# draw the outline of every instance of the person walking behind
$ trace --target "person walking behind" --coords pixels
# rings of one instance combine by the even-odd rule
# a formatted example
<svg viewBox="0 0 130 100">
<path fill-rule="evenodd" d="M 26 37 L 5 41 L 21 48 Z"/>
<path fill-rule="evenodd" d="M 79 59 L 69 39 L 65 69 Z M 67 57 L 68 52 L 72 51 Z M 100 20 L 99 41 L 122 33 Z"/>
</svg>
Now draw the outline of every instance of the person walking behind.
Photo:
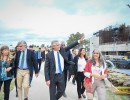
<svg viewBox="0 0 130 100">
<path fill-rule="evenodd" d="M 13 59 L 10 55 L 9 47 L 7 46 L 2 46 L 0 50 L 0 92 L 1 90 L 2 85 L 4 82 L 4 100 L 9 100 L 10 86 L 11 81 L 13 78 L 13 66 L 14 68 L 13 63 Z"/>
<path fill-rule="evenodd" d="M 67 79 L 69 80 L 69 74 L 70 74 L 70 70 L 72 65 L 65 63 L 65 65 L 64 65 L 64 80 L 65 80 L 65 90 L 66 90 L 66 86 L 67 86 Z M 71 54 L 70 50 L 66 51 L 66 56 L 67 56 L 67 58 L 69 61 L 72 61 L 72 54 Z M 66 47 L 65 42 L 62 41 L 61 43 L 61 47 L 64 48 Z M 67 97 L 67 95 L 65 91 L 64 92 L 63 95 L 64 97 Z M 66 49 L 65 49 L 66 50 Z"/>
<path fill-rule="evenodd" d="M 86 97 L 84 93 L 85 92 L 84 83 L 84 77 L 85 79 L 84 73 L 84 69 L 86 64 L 87 58 L 85 48 L 80 48 L 77 56 L 74 57 L 74 62 L 75 64 L 74 69 L 75 73 L 74 71 L 75 78 L 77 82 L 77 87 L 78 99 L 81 100 L 82 96 L 84 97 L 82 98 L 86 98 Z"/>
<path fill-rule="evenodd" d="M 50 92 L 50 100 L 59 100 L 63 94 L 65 90 L 64 72 L 64 64 L 67 63 L 71 64 L 73 62 L 68 61 L 68 58 L 66 54 L 66 50 L 69 50 L 80 43 L 81 42 L 83 41 L 84 37 L 84 35 L 83 35 L 80 40 L 81 41 L 76 41 L 73 43 L 64 48 L 62 48 L 61 49 L 60 44 L 58 40 L 52 41 L 52 43 L 53 51 L 49 52 L 46 56 L 45 65 L 45 79 L 46 83 L 49 88 Z"/>
<path fill-rule="evenodd" d="M 86 64 L 84 71 L 84 75 L 86 76 L 84 81 L 84 85 L 86 90 L 87 98 L 89 100 L 93 100 L 93 97 L 96 90 L 98 96 L 98 100 L 106 100 L 106 92 L 104 79 L 107 77 L 107 73 L 108 73 L 106 68 L 106 64 L 104 59 L 103 58 L 101 53 L 98 49 L 94 49 L 92 53 L 92 57 L 91 60 L 89 60 Z"/>
<path fill-rule="evenodd" d="M 14 58 L 14 60 L 16 56 L 16 52 L 20 51 L 20 47 L 18 45 L 15 47 L 15 51 Z M 17 81 L 16 76 L 14 76 L 15 80 L 16 93 L 16 97 L 18 97 L 17 85 Z M 14 75 L 16 75 L 15 73 Z"/>
<path fill-rule="evenodd" d="M 77 54 L 76 49 L 74 47 L 72 50 L 72 57 L 74 61 L 74 58 Z M 76 85 L 75 81 L 76 79 L 75 80 L 75 75 L 73 75 L 72 84 Z M 73 65 L 71 69 L 73 69 L 74 66 Z M 71 73 L 72 75 L 72 70 Z"/>
<path fill-rule="evenodd" d="M 38 76 L 38 68 L 35 56 L 33 51 L 27 49 L 27 43 L 25 41 L 22 41 L 18 42 L 18 44 L 21 49 L 21 51 L 19 51 L 16 53 L 15 62 L 14 61 L 15 67 L 17 81 L 18 93 L 18 100 L 23 100 L 22 97 L 22 85 L 24 89 L 24 100 L 28 100 L 29 82 L 30 84 L 29 79 L 30 81 L 30 75 L 31 77 L 33 73 L 33 69 L 34 67 L 35 75 L 37 78 Z"/>
<path fill-rule="evenodd" d="M 43 58 L 43 54 L 41 50 L 41 48 L 39 48 L 39 50 L 37 52 L 37 56 L 38 68 L 39 72 L 40 72 L 42 60 Z"/>
<path fill-rule="evenodd" d="M 35 51 L 33 50 L 33 46 L 30 45 L 29 48 L 29 50 L 33 51 L 33 52 L 35 56 L 36 59 Z M 29 86 L 31 87 L 31 85 L 33 78 L 33 73 L 31 77 L 30 75 L 30 82 Z M 34 69 L 33 67 L 33 71 L 34 73 Z"/>
<path fill-rule="evenodd" d="M 44 50 L 43 52 L 42 50 L 42 54 L 43 58 L 42 56 L 42 61 L 44 62 L 46 58 L 46 54 L 51 51 L 48 49 L 50 48 L 45 47 Z"/>
</svg>

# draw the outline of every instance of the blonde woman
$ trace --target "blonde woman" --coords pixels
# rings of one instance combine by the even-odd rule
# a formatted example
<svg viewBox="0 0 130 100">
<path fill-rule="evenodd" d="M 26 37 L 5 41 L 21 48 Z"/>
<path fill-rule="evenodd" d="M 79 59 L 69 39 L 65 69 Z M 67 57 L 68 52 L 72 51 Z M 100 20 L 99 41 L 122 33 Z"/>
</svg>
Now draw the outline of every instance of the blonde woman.
<svg viewBox="0 0 130 100">
<path fill-rule="evenodd" d="M 10 86 L 11 81 L 13 78 L 13 63 L 12 59 L 10 55 L 9 47 L 7 46 L 2 46 L 0 50 L 0 89 L 1 91 L 1 87 L 4 82 L 4 100 L 9 100 Z"/>
<path fill-rule="evenodd" d="M 102 56 L 100 51 L 97 49 L 95 49 L 92 53 L 92 59 L 88 61 L 85 67 L 84 71 L 84 75 L 86 76 L 84 80 L 84 84 L 87 94 L 87 96 L 88 100 L 93 100 L 93 96 L 96 90 L 98 96 L 98 100 L 106 100 L 106 95 L 105 84 L 104 80 L 107 76 L 107 73 L 106 64 Z"/>
</svg>

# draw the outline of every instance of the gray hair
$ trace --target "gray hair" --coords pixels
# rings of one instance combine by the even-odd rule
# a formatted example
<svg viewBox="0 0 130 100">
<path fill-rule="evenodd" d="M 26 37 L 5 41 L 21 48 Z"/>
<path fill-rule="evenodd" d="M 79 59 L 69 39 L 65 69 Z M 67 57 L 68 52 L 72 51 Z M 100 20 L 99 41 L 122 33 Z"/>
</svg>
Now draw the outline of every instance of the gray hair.
<svg viewBox="0 0 130 100">
<path fill-rule="evenodd" d="M 105 59 L 104 59 L 100 50 L 98 49 L 94 49 L 92 53 L 92 59 L 91 60 L 93 65 L 97 64 L 96 63 L 96 62 L 93 55 L 94 53 L 95 52 L 99 53 L 99 62 L 100 66 L 106 67 L 105 63 Z"/>
<path fill-rule="evenodd" d="M 56 42 L 60 42 L 57 40 L 53 40 L 51 43 L 52 48 L 54 46 L 52 45 Z"/>
<path fill-rule="evenodd" d="M 27 48 L 27 44 L 23 39 L 21 42 L 20 40 L 17 44 L 18 47 L 21 43 L 22 44 Z"/>
</svg>

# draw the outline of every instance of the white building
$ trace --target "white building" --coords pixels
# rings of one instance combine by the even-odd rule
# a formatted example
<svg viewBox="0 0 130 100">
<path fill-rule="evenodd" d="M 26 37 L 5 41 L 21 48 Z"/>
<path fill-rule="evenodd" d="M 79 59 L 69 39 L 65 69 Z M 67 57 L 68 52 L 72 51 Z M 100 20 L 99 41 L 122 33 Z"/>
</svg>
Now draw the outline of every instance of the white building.
<svg viewBox="0 0 130 100">
<path fill-rule="evenodd" d="M 105 33 L 102 32 L 100 35 L 100 31 L 94 34 L 93 35 L 90 39 L 90 55 L 91 55 L 94 48 L 99 48 L 99 49 L 102 53 L 103 55 L 108 57 L 111 58 L 122 59 L 127 56 L 130 60 L 130 42 L 129 38 L 130 34 L 128 31 L 127 34 L 121 33 L 119 33 L 120 37 L 118 38 L 122 39 L 120 38 L 122 34 L 127 35 L 125 38 L 125 40 L 128 35 L 128 39 L 126 40 L 120 41 L 118 40 L 114 41 L 112 37 L 109 37 L 113 35 L 113 33 L 111 33 L 107 30 L 107 32 Z M 108 41 L 109 41 L 110 39 L 110 42 L 105 42 Z M 110 35 L 108 34 L 110 33 Z M 124 40 L 124 37 L 123 38 Z"/>
</svg>

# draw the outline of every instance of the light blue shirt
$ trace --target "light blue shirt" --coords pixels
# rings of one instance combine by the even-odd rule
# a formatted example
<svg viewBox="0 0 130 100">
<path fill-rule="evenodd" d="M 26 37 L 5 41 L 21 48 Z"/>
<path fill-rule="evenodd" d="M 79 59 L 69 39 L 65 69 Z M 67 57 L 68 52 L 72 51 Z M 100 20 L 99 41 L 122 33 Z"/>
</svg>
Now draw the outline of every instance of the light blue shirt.
<svg viewBox="0 0 130 100">
<path fill-rule="evenodd" d="M 27 62 L 27 50 L 28 49 L 24 50 L 25 55 L 24 58 L 24 63 L 22 67 L 23 68 L 20 68 L 20 67 L 22 60 L 23 52 L 21 51 L 19 62 L 19 66 L 17 66 L 21 69 L 27 69 L 28 69 Z"/>
<path fill-rule="evenodd" d="M 41 51 L 38 51 L 38 59 L 41 59 Z"/>
</svg>

